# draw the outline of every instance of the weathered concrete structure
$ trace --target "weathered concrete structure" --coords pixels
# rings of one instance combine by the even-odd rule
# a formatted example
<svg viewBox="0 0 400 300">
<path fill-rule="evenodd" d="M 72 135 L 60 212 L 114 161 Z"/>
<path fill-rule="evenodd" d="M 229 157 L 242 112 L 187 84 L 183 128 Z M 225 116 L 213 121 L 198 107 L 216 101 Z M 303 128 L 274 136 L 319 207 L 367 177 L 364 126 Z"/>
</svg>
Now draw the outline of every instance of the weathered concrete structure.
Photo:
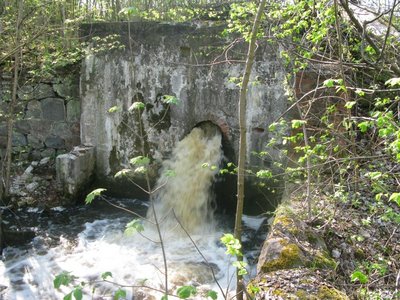
<svg viewBox="0 0 400 300">
<path fill-rule="evenodd" d="M 81 138 L 84 145 L 95 146 L 97 169 L 97 175 L 108 176 L 129 165 L 129 159 L 141 153 L 140 131 L 143 126 L 144 149 L 150 153 L 153 158 L 160 160 L 166 156 L 177 141 L 181 139 L 198 124 L 205 121 L 210 121 L 219 126 L 224 135 L 225 152 L 232 161 L 237 159 L 239 133 L 237 105 L 239 92 L 238 82 L 242 73 L 248 45 L 239 40 L 231 44 L 220 35 L 224 28 L 183 24 L 172 25 L 148 22 L 134 22 L 136 23 L 87 24 L 82 29 L 83 36 L 95 36 L 104 37 L 115 34 L 119 35 L 118 39 L 125 49 L 107 50 L 99 43 L 91 45 L 97 50 L 84 60 L 81 78 L 81 98 L 82 104 L 81 127 Z M 278 48 L 269 44 L 261 44 L 258 48 L 248 94 L 247 128 L 248 132 L 248 148 L 247 155 L 251 164 L 268 166 L 273 161 L 278 159 L 279 153 L 271 151 L 272 157 L 262 161 L 253 156 L 252 151 L 264 151 L 271 136 L 267 127 L 284 112 L 287 106 L 284 83 L 284 70 L 278 58 Z M 147 108 L 140 114 L 129 111 L 129 107 L 136 101 L 144 102 Z M 161 101 L 165 95 L 171 95 L 179 99 L 179 104 L 169 106 Z M 110 114 L 109 109 L 116 106 L 120 108 Z"/>
</svg>

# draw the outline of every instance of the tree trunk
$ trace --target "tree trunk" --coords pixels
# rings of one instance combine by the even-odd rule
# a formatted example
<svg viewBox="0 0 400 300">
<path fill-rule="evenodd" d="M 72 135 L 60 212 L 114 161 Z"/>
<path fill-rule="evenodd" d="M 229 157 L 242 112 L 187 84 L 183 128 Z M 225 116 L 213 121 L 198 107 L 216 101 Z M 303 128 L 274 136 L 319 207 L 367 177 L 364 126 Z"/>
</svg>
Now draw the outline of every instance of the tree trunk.
<svg viewBox="0 0 400 300">
<path fill-rule="evenodd" d="M 19 70 L 21 51 L 16 51 L 14 58 L 14 66 L 12 88 L 12 96 L 11 101 L 9 105 L 8 111 L 7 126 L 7 141 L 5 153 L 3 162 L 1 176 L 2 174 L 3 186 L 4 188 L 2 197 L 6 198 L 9 196 L 10 186 L 11 165 L 12 147 L 12 141 L 14 121 L 15 116 L 14 114 L 17 101 L 17 92 L 18 84 Z M 18 47 L 20 42 L 20 27 L 22 19 L 23 7 L 23 0 L 18 0 L 18 14 L 16 24 L 15 41 L 16 39 L 16 47 Z"/>
<path fill-rule="evenodd" d="M 252 67 L 254 61 L 256 45 L 257 34 L 261 18 L 265 5 L 266 0 L 261 0 L 259 4 L 252 28 L 246 62 L 244 75 L 243 76 L 239 100 L 239 118 L 240 136 L 238 160 L 237 179 L 237 204 L 234 234 L 236 239 L 238 239 L 241 243 L 242 225 L 242 219 L 244 199 L 244 185 L 245 167 L 247 143 L 246 115 L 247 99 L 247 90 Z M 238 300 L 242 300 L 243 296 L 244 286 L 241 275 L 237 274 L 237 289 L 236 291 Z M 243 257 L 237 257 L 237 259 L 241 261 Z"/>
</svg>

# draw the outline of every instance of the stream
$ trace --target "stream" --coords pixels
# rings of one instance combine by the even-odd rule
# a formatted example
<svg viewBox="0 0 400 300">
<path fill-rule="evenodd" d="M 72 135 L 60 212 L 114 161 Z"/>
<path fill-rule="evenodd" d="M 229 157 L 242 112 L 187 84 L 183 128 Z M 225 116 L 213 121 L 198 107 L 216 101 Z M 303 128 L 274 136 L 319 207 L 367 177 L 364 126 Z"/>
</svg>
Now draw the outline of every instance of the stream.
<svg viewBox="0 0 400 300">
<path fill-rule="evenodd" d="M 17 212 L 5 211 L 3 221 L 10 229 L 34 232 L 35 237 L 25 245 L 5 247 L 0 266 L 0 294 L 4 300 L 34 299 L 43 300 L 61 299 L 70 293 L 74 286 L 80 286 L 83 293 L 83 299 L 113 299 L 116 291 L 120 288 L 124 290 L 124 299 L 161 299 L 167 284 L 169 293 L 175 295 L 180 286 L 194 286 L 197 292 L 191 299 L 206 299 L 210 291 L 220 299 L 229 299 L 234 295 L 236 269 L 231 265 L 235 258 L 226 254 L 226 247 L 219 241 L 223 234 L 233 232 L 233 216 L 218 215 L 212 205 L 214 195 L 212 186 L 223 156 L 221 145 L 221 132 L 213 125 L 193 128 L 190 134 L 178 142 L 169 159 L 164 161 L 150 201 L 135 199 L 97 199 L 89 206 L 79 206 L 67 209 L 60 207 L 44 211 L 36 208 L 21 209 Z M 246 216 L 243 241 L 245 259 L 248 263 L 248 277 L 254 276 L 256 259 L 264 236 L 259 229 L 265 218 Z M 63 285 L 58 289 L 54 288 L 53 280 L 63 272 L 75 278 L 68 287 Z M 125 231 L 126 225 L 134 219 L 138 221 L 145 231 L 127 235 Z M 114 208 L 110 203 L 125 209 Z M 143 165 L 133 166 L 142 170 Z"/>
<path fill-rule="evenodd" d="M 133 217 L 129 214 L 113 207 L 102 201 L 97 201 L 90 206 L 80 206 L 73 208 L 55 208 L 48 211 L 42 211 L 38 209 L 21 209 L 15 213 L 4 212 L 4 222 L 12 220 L 11 228 L 15 228 L 19 222 L 24 224 L 23 230 L 32 230 L 36 236 L 24 245 L 6 247 L 3 251 L 0 267 L 0 299 L 8 300 L 37 299 L 61 299 L 72 290 L 73 285 L 56 290 L 53 285 L 54 277 L 65 270 L 77 278 L 75 284 L 83 281 L 88 285 L 84 289 L 84 299 L 110 299 L 119 286 L 104 282 L 100 275 L 110 271 L 113 276 L 106 279 L 121 285 L 150 287 L 124 288 L 127 293 L 127 299 L 161 299 L 162 293 L 156 291 L 164 288 L 163 261 L 160 245 L 149 241 L 136 234 L 128 236 L 124 232 L 125 226 Z M 184 285 L 194 285 L 198 292 L 198 299 L 205 299 L 204 295 L 210 290 L 217 291 L 219 299 L 224 299 L 214 279 L 210 267 L 214 270 L 215 276 L 224 292 L 233 291 L 235 287 L 234 269 L 231 265 L 233 259 L 225 253 L 225 246 L 218 241 L 224 232 L 232 232 L 231 218 L 217 215 L 218 224 L 216 232 L 191 236 L 202 254 L 201 256 L 187 236 L 165 241 L 165 245 L 168 264 L 169 288 L 173 290 Z M 265 218 L 244 216 L 245 231 L 244 240 L 249 242 L 245 252 L 249 265 L 250 277 L 255 275 L 254 265 L 263 235 L 257 231 Z M 145 215 L 149 205 L 148 201 L 143 201 L 132 199 L 108 199 L 112 203 Z M 145 229 L 143 233 L 151 236 L 156 234 Z M 206 263 L 202 255 L 207 259 Z"/>
</svg>

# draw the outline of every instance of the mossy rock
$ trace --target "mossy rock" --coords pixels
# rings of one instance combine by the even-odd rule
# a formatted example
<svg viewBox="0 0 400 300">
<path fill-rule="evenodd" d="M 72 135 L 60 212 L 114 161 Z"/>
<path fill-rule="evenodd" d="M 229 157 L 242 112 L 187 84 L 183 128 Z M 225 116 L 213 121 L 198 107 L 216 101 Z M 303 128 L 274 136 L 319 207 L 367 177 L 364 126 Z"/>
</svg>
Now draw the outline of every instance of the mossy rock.
<svg viewBox="0 0 400 300">
<path fill-rule="evenodd" d="M 264 245 L 262 253 L 260 255 L 258 270 L 264 272 L 269 272 L 277 270 L 294 268 L 299 267 L 305 264 L 306 259 L 301 249 L 295 244 L 291 243 L 287 240 L 279 238 L 274 238 L 266 241 Z"/>
<path fill-rule="evenodd" d="M 271 227 L 270 233 L 263 246 L 259 259 L 257 268 L 258 272 L 269 272 L 278 270 L 295 268 L 300 267 L 306 267 L 318 269 L 335 269 L 337 265 L 334 259 L 330 257 L 327 247 L 324 241 L 313 228 L 297 218 L 290 209 L 280 208 L 277 212 Z"/>
</svg>

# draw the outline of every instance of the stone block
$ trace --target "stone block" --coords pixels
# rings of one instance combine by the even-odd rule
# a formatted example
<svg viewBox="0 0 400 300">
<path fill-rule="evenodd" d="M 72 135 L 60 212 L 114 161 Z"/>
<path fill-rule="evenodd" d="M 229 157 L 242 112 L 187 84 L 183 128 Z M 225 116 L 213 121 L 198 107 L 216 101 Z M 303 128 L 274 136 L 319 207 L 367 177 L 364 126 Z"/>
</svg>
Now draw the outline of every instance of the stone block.
<svg viewBox="0 0 400 300">
<path fill-rule="evenodd" d="M 28 133 L 27 138 L 28 145 L 35 149 L 40 149 L 44 147 L 44 144 L 42 140 L 35 136 L 31 134 L 29 134 Z"/>
<path fill-rule="evenodd" d="M 79 97 L 79 85 L 77 81 L 72 78 L 64 78 L 62 82 L 61 83 L 53 84 L 53 88 L 54 90 L 58 95 L 58 96 L 62 97 L 66 99 L 70 98 L 74 99 L 78 99 Z"/>
<path fill-rule="evenodd" d="M 46 84 L 40 83 L 42 84 L 32 85 L 27 85 L 20 88 L 18 92 L 18 97 L 22 100 L 31 100 L 33 99 L 38 100 L 55 96 L 54 90 L 50 84 Z"/>
<path fill-rule="evenodd" d="M 29 134 L 31 130 L 31 126 L 29 120 L 17 120 L 15 123 L 15 129 L 19 132 L 25 134 Z"/>
<path fill-rule="evenodd" d="M 42 111 L 40 102 L 36 100 L 32 100 L 28 102 L 27 107 L 25 118 L 28 119 L 41 119 L 42 117 Z"/>
<path fill-rule="evenodd" d="M 65 140 L 58 136 L 50 136 L 45 139 L 45 144 L 47 148 L 52 148 L 57 149 L 65 147 Z"/>
<path fill-rule="evenodd" d="M 64 100 L 60 98 L 46 98 L 41 101 L 41 107 L 44 119 L 55 121 L 64 121 L 65 119 L 65 109 Z"/>
<path fill-rule="evenodd" d="M 31 131 L 30 133 L 35 136 L 41 138 L 43 141 L 47 136 L 51 135 L 52 129 L 52 127 L 54 123 L 53 121 L 45 120 L 30 120 Z"/>
<path fill-rule="evenodd" d="M 56 159 L 56 167 L 57 179 L 65 196 L 69 197 L 73 199 L 79 195 L 91 181 L 94 173 L 95 163 L 95 153 L 93 147 L 77 146 L 70 153 L 59 155 Z"/>
<path fill-rule="evenodd" d="M 80 118 L 81 109 L 80 106 L 80 101 L 74 100 L 69 100 L 67 104 L 67 121 L 70 122 L 79 122 Z"/>
<path fill-rule="evenodd" d="M 48 149 L 44 149 L 41 151 L 40 152 L 39 158 L 42 159 L 40 158 L 51 157 L 55 157 L 56 153 L 56 150 L 52 148 L 46 148 Z"/>
<path fill-rule="evenodd" d="M 27 146 L 27 138 L 24 134 L 16 132 L 14 132 L 12 138 L 12 143 L 13 147 L 23 146 Z"/>
</svg>

